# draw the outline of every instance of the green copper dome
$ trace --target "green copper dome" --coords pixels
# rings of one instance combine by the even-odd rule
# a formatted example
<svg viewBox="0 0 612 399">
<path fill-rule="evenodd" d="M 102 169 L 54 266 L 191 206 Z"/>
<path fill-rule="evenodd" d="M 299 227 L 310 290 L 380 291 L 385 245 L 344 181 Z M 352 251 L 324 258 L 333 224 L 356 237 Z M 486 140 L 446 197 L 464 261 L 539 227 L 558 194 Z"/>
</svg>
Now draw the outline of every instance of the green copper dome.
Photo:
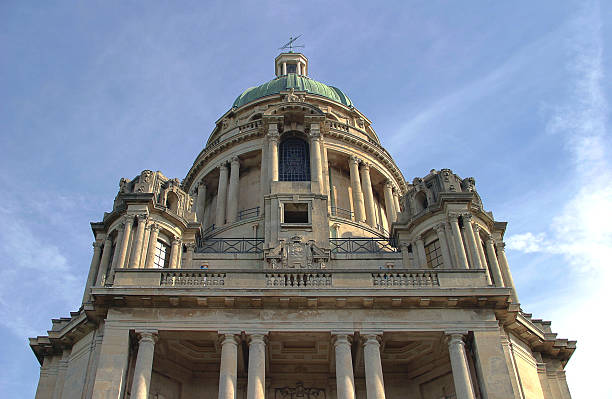
<svg viewBox="0 0 612 399">
<path fill-rule="evenodd" d="M 260 98 L 275 94 L 292 89 L 296 91 L 304 91 L 311 94 L 322 96 L 347 106 L 352 106 L 351 100 L 339 89 L 300 75 L 290 73 L 290 74 L 276 78 L 259 86 L 250 88 L 244 91 L 241 95 L 237 97 L 233 104 L 234 109 L 240 107 Z"/>
</svg>

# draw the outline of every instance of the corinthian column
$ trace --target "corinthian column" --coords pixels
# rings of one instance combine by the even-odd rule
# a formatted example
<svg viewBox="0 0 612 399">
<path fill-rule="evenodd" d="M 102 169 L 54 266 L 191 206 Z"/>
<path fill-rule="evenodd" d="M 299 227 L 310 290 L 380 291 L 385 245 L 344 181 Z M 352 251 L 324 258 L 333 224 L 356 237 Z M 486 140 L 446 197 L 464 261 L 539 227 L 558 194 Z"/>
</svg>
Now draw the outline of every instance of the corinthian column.
<svg viewBox="0 0 612 399">
<path fill-rule="evenodd" d="M 101 249 L 102 243 L 95 241 L 97 242 L 93 242 L 94 254 L 93 252 L 92 260 L 90 266 L 87 280 L 82 300 L 83 305 L 89 297 L 89 293 L 90 287 L 94 285 L 95 281 L 96 275 L 98 271 L 101 259 L 100 260 L 101 253 Z"/>
<path fill-rule="evenodd" d="M 271 181 L 278 181 L 279 179 L 278 151 L 279 135 L 277 124 L 269 124 L 268 132 L 269 148 L 269 165 L 270 175 Z"/>
<path fill-rule="evenodd" d="M 472 269 L 481 269 L 483 268 L 481 264 L 476 242 L 472 225 L 472 221 L 473 217 L 471 213 L 464 213 L 462 216 L 463 221 L 463 225 L 465 230 L 467 241 L 470 253 L 470 257 L 472 262 Z"/>
<path fill-rule="evenodd" d="M 312 169 L 311 178 L 311 191 L 322 194 L 324 187 L 322 168 L 321 143 L 320 127 L 318 123 L 312 123 L 311 125 L 310 138 L 311 136 L 310 144 L 310 164 Z"/>
<path fill-rule="evenodd" d="M 374 334 L 365 335 L 364 351 L 365 373 L 366 381 L 367 399 L 385 399 L 385 395 L 383 375 L 380 352 L 379 336 Z"/>
<path fill-rule="evenodd" d="M 233 334 L 223 334 L 222 338 L 220 371 L 219 382 L 219 390 L 218 399 L 236 399 L 237 367 L 237 348 L 238 342 L 236 336 Z"/>
<path fill-rule="evenodd" d="M 228 170 L 226 162 L 222 162 L 219 167 L 220 173 L 219 178 L 217 198 L 216 211 L 216 218 L 215 222 L 217 229 L 225 224 L 226 214 L 227 196 L 228 174 Z"/>
<path fill-rule="evenodd" d="M 489 267 L 487 265 L 486 257 L 482 243 L 480 232 L 481 226 L 475 225 L 473 226 L 477 249 L 481 264 L 482 268 L 484 268 L 486 272 L 487 282 L 490 286 L 492 283 Z"/>
<path fill-rule="evenodd" d="M 353 202 L 355 214 L 355 221 L 362 222 L 366 220 L 364 205 L 363 192 L 362 194 L 359 172 L 359 159 L 351 155 L 349 163 L 350 177 L 352 192 Z"/>
<path fill-rule="evenodd" d="M 391 230 L 391 226 L 394 221 L 396 221 L 396 212 L 393 193 L 392 184 L 390 181 L 386 181 L 384 187 L 384 196 L 385 206 L 388 222 L 389 230 Z"/>
<path fill-rule="evenodd" d="M 130 257 L 130 261 L 129 268 L 139 268 L 141 265 L 140 261 L 142 252 L 142 246 L 144 237 L 146 220 L 147 215 L 143 214 L 136 216 L 137 220 L 137 227 L 133 242 L 132 249 L 132 253 Z"/>
<path fill-rule="evenodd" d="M 493 238 L 489 235 L 488 235 L 485 242 L 487 250 L 488 257 L 494 284 L 499 287 L 504 287 L 504 284 L 499 264 L 496 255 Z"/>
<path fill-rule="evenodd" d="M 118 262 L 117 267 L 122 268 L 126 267 L 127 252 L 131 233 L 134 216 L 132 215 L 126 215 L 125 225 L 121 243 Z"/>
<path fill-rule="evenodd" d="M 399 198 L 399 189 L 395 188 L 394 187 L 393 192 L 394 204 L 396 212 L 396 214 L 402 213 L 401 212 L 401 210 Z"/>
<path fill-rule="evenodd" d="M 248 374 L 247 395 L 247 399 L 265 399 L 265 345 L 265 334 L 251 334 L 249 337 L 249 355 Z"/>
<path fill-rule="evenodd" d="M 509 267 L 509 266 L 505 252 L 505 242 L 496 242 L 497 252 L 497 256 L 504 282 L 506 287 L 511 288 L 512 292 L 512 299 L 514 303 L 519 303 L 517 293 Z"/>
<path fill-rule="evenodd" d="M 459 262 L 459 268 L 467 269 L 469 268 L 466 255 L 464 248 L 460 230 L 459 228 L 458 221 L 459 214 L 455 213 L 449 213 L 449 220 L 451 227 L 452 232 L 454 239 L 457 258 Z"/>
<path fill-rule="evenodd" d="M 366 220 L 368 224 L 372 227 L 376 228 L 376 214 L 373 194 L 370 175 L 370 165 L 365 162 L 361 164 L 361 174 L 362 190 L 364 198 L 365 203 L 366 215 Z"/>
<path fill-rule="evenodd" d="M 475 396 L 469 371 L 467 359 L 465 350 L 464 335 L 459 333 L 452 333 L 447 336 L 449 348 L 449 352 L 454 383 L 457 399 L 474 399 Z"/>
<path fill-rule="evenodd" d="M 109 263 L 112 250 L 112 239 L 110 235 L 107 235 L 102 253 L 100 265 L 95 283 L 96 287 L 104 284 L 103 279 L 106 277 L 109 266 Z"/>
<path fill-rule="evenodd" d="M 337 399 L 355 399 L 355 388 L 352 361 L 351 346 L 347 334 L 336 334 L 334 338 L 336 369 Z"/>
<path fill-rule="evenodd" d="M 441 223 L 435 226 L 435 230 L 437 234 L 442 254 L 444 266 L 446 268 L 451 268 L 452 266 L 451 258 L 445 232 L 445 223 Z"/>
<path fill-rule="evenodd" d="M 197 188 L 196 211 L 196 215 L 197 221 L 201 224 L 203 223 L 206 204 L 206 195 L 207 187 L 203 180 L 201 180 L 198 185 Z"/>
<path fill-rule="evenodd" d="M 227 219 L 228 223 L 235 223 L 238 219 L 238 205 L 239 183 L 239 169 L 240 167 L 239 158 L 236 156 L 231 159 L 231 172 L 229 182 L 227 213 Z"/>
<path fill-rule="evenodd" d="M 179 237 L 174 236 L 172 240 L 171 245 L 170 261 L 169 268 L 178 268 L 179 259 L 180 253 L 180 241 Z"/>
<path fill-rule="evenodd" d="M 159 226 L 153 223 L 150 228 L 151 231 L 149 237 L 149 241 L 147 249 L 147 253 L 145 265 L 145 268 L 153 268 L 154 266 L 155 254 L 159 232 Z"/>
<path fill-rule="evenodd" d="M 157 339 L 157 334 L 153 332 L 140 332 L 139 337 L 138 350 L 130 398 L 133 399 L 149 399 L 149 394 L 150 382 L 152 370 L 155 343 Z"/>
</svg>

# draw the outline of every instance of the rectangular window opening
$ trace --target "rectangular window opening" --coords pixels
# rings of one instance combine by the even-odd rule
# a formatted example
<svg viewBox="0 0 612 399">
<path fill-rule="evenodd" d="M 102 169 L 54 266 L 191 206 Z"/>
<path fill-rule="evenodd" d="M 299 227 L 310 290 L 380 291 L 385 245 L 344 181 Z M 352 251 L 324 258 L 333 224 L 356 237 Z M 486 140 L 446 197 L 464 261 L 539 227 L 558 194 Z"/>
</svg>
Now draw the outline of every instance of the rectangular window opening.
<svg viewBox="0 0 612 399">
<path fill-rule="evenodd" d="M 439 240 L 436 240 L 431 243 L 425 246 L 425 249 L 427 264 L 430 268 L 438 268 L 443 265 L 443 260 Z"/>
<path fill-rule="evenodd" d="M 284 208 L 283 223 L 305 224 L 309 223 L 308 212 L 308 203 L 284 203 Z"/>
</svg>

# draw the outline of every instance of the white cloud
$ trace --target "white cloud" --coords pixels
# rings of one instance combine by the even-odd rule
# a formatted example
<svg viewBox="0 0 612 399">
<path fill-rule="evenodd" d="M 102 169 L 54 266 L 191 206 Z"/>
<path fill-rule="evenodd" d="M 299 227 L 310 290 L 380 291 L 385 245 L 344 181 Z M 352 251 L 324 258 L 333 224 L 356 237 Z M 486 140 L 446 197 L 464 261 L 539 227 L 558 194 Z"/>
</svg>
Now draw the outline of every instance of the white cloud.
<svg viewBox="0 0 612 399">
<path fill-rule="evenodd" d="M 604 381 L 608 374 L 603 368 L 591 367 L 612 354 L 609 348 L 601 342 L 601 332 L 610 328 L 610 322 L 605 315 L 607 311 L 599 304 L 609 291 L 608 284 L 612 275 L 612 172 L 608 133 L 608 106 L 603 87 L 604 70 L 602 63 L 603 44 L 599 3 L 584 5 L 583 11 L 572 23 L 568 46 L 572 59 L 567 66 L 574 78 L 566 102 L 558 106 L 548 125 L 548 132 L 560 136 L 573 160 L 574 170 L 568 171 L 568 180 L 561 182 L 576 187 L 575 193 L 568 199 L 552 222 L 547 232 L 517 234 L 507 238 L 509 248 L 527 253 L 540 252 L 559 254 L 565 259 L 570 283 L 569 296 L 559 297 L 556 304 L 545 310 L 547 314 L 538 316 L 551 317 L 560 336 L 578 340 L 578 348 L 567 368 L 567 377 L 574 397 L 611 397 L 612 388 L 605 384 L 592 384 L 587 381 Z"/>
</svg>

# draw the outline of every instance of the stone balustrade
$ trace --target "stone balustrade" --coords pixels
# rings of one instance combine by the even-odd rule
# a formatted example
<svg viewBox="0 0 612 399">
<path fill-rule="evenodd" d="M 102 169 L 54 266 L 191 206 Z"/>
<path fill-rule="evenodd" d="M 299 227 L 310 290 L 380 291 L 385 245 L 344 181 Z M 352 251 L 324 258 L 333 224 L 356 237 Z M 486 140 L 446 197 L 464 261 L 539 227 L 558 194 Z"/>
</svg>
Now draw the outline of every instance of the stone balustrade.
<svg viewBox="0 0 612 399">
<path fill-rule="evenodd" d="M 386 272 L 384 273 L 372 273 L 372 280 L 375 287 L 387 288 L 388 287 L 438 287 L 440 284 L 438 278 L 438 274 L 433 272 L 415 273 L 410 272 L 406 273 L 394 273 Z"/>
<path fill-rule="evenodd" d="M 227 269 L 222 270 L 198 269 L 121 269 L 116 272 L 113 287 L 135 287 L 196 288 L 277 289 L 295 288 L 312 289 L 339 288 L 346 289 L 419 289 L 442 288 L 481 288 L 494 287 L 488 284 L 485 271 L 481 269 L 475 270 L 441 269 L 433 271 L 429 269 L 408 269 L 377 270 L 369 269 L 360 270 L 322 269 L 287 269 L 261 270 Z"/>
</svg>

